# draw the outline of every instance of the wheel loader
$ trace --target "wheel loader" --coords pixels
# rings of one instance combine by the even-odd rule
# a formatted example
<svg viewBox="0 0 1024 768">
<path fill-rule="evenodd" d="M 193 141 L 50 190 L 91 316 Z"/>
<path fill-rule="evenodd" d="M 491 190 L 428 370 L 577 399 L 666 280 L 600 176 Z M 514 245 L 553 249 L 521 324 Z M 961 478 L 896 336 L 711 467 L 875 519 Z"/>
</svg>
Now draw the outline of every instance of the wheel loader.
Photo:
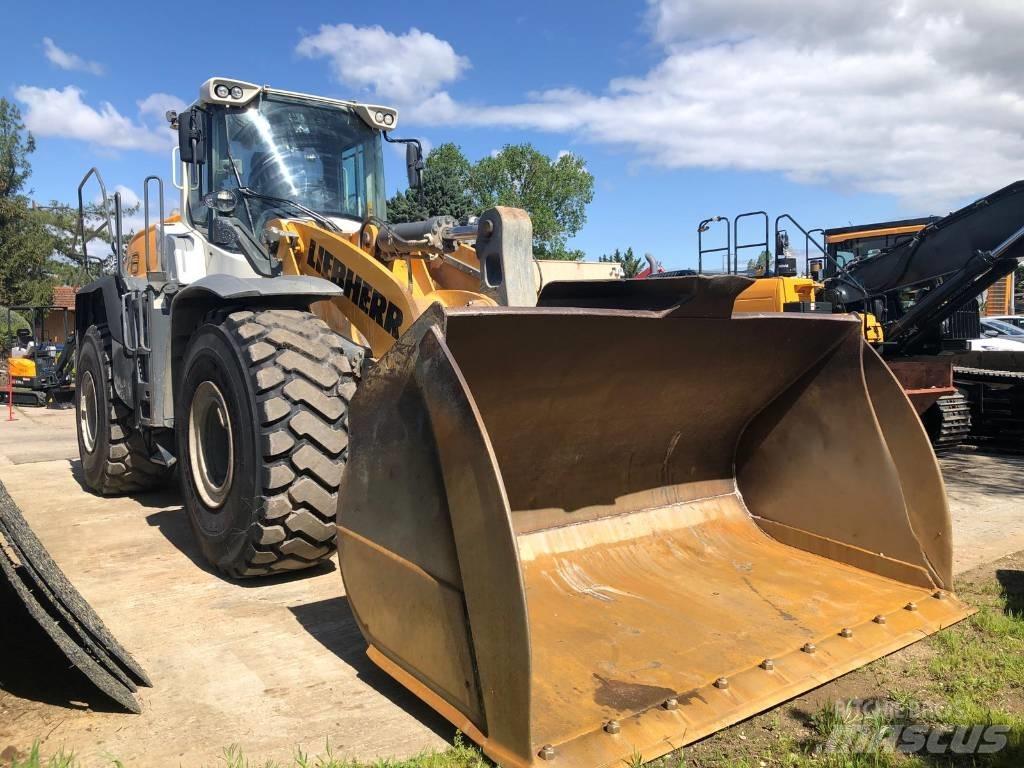
<svg viewBox="0 0 1024 768">
<path fill-rule="evenodd" d="M 394 109 L 212 78 L 191 108 L 169 117 L 179 133 L 172 178 L 181 191 L 181 214 L 149 221 L 152 176 L 143 189 L 145 228 L 117 258 L 117 271 L 78 292 L 78 432 L 85 482 L 98 493 L 136 492 L 168 479 L 175 467 L 186 512 L 205 557 L 227 577 L 257 576 L 313 566 L 330 557 L 335 541 L 349 605 L 375 663 L 467 734 L 501 765 L 612 766 L 635 754 L 650 760 L 935 632 L 970 613 L 952 594 L 950 519 L 935 457 L 905 395 L 850 316 L 733 315 L 734 301 L 751 281 L 734 276 L 624 282 L 597 298 L 579 285 L 548 306 L 537 307 L 530 219 L 525 211 L 497 207 L 466 223 L 442 217 L 402 225 L 387 222 L 382 167 L 383 142 L 405 142 L 410 185 L 417 186 L 422 162 L 417 144 L 391 137 L 399 117 Z M 114 243 L 123 240 L 114 196 Z"/>
</svg>

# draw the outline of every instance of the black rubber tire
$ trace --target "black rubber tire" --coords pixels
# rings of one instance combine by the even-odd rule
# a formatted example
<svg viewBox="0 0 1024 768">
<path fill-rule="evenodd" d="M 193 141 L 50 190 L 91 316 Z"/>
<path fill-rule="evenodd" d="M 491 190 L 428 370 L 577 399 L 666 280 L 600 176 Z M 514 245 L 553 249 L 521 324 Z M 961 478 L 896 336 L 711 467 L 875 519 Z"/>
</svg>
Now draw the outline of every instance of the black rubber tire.
<svg viewBox="0 0 1024 768">
<path fill-rule="evenodd" d="M 365 349 L 337 334 L 313 314 L 296 310 L 262 309 L 213 314 L 194 333 L 186 350 L 176 402 L 176 433 L 183 500 L 202 553 L 217 570 L 234 579 L 309 568 L 330 557 L 335 548 L 337 492 L 348 453 L 348 403 L 356 389 Z M 233 450 L 232 478 L 210 505 L 196 486 L 201 483 L 189 435 L 192 403 L 202 382 L 210 381 L 222 395 L 231 433 L 223 439 Z"/>
<path fill-rule="evenodd" d="M 106 325 L 93 325 L 84 334 L 76 367 L 75 388 L 76 430 L 85 485 L 94 492 L 104 496 L 124 494 L 154 489 L 166 484 L 172 471 L 149 460 L 150 454 L 142 434 L 130 424 L 131 410 L 115 393 L 112 384 L 111 345 Z M 97 400 L 96 417 L 96 433 L 92 452 L 87 449 L 82 430 L 82 383 L 87 373 L 92 376 Z"/>
</svg>

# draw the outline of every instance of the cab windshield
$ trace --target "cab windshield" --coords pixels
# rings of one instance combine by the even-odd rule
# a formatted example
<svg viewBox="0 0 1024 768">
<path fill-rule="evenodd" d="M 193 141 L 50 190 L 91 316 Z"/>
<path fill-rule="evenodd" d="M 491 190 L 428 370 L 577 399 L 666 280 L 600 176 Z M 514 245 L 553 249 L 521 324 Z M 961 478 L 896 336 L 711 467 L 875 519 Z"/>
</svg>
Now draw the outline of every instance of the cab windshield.
<svg viewBox="0 0 1024 768">
<path fill-rule="evenodd" d="M 321 104 L 270 94 L 244 110 L 225 110 L 223 120 L 214 120 L 214 131 L 220 133 L 213 142 L 214 190 L 245 187 L 258 194 L 290 200 L 323 215 L 363 220 L 369 215 L 385 218 L 385 207 L 380 133 L 367 126 L 352 109 L 334 105 Z M 251 197 L 244 204 L 254 232 L 258 232 L 269 217 L 295 213 L 274 203 Z"/>
</svg>

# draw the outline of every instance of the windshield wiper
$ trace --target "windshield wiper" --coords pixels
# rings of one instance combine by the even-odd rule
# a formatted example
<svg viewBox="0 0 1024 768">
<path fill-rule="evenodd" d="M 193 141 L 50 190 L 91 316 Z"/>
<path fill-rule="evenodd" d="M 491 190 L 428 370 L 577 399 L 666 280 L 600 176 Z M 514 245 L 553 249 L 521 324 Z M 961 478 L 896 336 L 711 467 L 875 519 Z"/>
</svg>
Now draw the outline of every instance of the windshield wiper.
<svg viewBox="0 0 1024 768">
<path fill-rule="evenodd" d="M 324 228 L 341 234 L 341 229 L 328 218 L 293 200 L 271 196 L 257 192 L 247 187 L 240 186 L 237 191 L 245 197 L 272 203 L 284 207 L 290 207 L 307 216 Z M 362 219 L 345 215 L 346 218 L 352 218 L 358 222 Z"/>
</svg>

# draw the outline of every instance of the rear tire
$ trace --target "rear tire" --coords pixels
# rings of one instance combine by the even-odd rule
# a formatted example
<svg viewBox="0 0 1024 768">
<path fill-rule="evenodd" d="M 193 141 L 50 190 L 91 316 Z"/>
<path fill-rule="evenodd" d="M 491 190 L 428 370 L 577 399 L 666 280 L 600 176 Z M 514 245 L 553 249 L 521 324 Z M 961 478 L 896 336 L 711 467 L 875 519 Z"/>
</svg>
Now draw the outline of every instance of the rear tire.
<svg viewBox="0 0 1024 768">
<path fill-rule="evenodd" d="M 106 325 L 92 325 L 84 334 L 77 364 L 75 395 L 77 437 L 85 484 L 91 490 L 101 495 L 117 495 L 154 489 L 166 483 L 170 475 L 170 470 L 149 460 L 150 453 L 142 434 L 131 425 L 131 409 L 115 394 L 112 384 L 111 345 Z"/>
<path fill-rule="evenodd" d="M 182 491 L 190 522 L 204 556 L 218 571 L 237 579 L 311 567 L 330 557 L 335 548 L 337 491 L 347 456 L 348 401 L 355 392 L 364 349 L 335 333 L 308 311 L 266 309 L 213 314 L 192 336 L 185 354 L 175 419 Z"/>
</svg>

